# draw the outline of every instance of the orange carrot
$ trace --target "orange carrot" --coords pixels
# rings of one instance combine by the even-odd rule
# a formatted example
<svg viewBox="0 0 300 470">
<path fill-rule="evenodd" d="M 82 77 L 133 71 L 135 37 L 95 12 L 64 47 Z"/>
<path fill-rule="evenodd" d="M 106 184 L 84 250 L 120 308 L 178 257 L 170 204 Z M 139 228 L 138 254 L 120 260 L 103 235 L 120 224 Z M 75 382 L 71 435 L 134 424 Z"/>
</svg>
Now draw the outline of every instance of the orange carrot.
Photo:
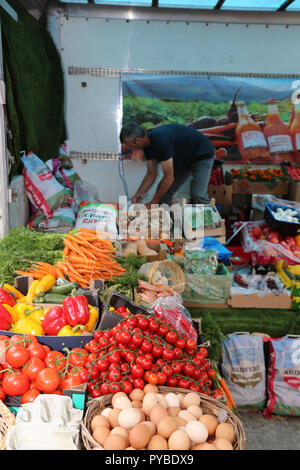
<svg viewBox="0 0 300 470">
<path fill-rule="evenodd" d="M 227 385 L 223 377 L 221 377 L 220 380 L 220 385 L 222 389 L 223 389 L 225 394 L 227 398 L 227 400 L 235 409 L 236 407 L 236 405 L 233 398 L 231 393 L 227 386 Z"/>
</svg>

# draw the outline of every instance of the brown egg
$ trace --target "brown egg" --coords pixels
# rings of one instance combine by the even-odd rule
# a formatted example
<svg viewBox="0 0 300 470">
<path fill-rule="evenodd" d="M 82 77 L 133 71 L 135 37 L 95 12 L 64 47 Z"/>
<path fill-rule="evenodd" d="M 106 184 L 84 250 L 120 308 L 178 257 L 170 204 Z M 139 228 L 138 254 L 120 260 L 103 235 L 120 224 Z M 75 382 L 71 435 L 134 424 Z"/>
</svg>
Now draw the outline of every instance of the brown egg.
<svg viewBox="0 0 300 470">
<path fill-rule="evenodd" d="M 124 397 L 128 398 L 126 394 L 124 393 L 126 392 L 120 392 L 122 391 L 115 393 L 112 398 L 112 406 L 114 409 L 114 404 L 115 402 L 118 398 L 123 396 Z"/>
<path fill-rule="evenodd" d="M 126 438 L 128 439 L 129 434 L 127 429 L 124 428 L 120 426 L 117 426 L 115 427 L 111 430 L 110 435 L 117 434 L 122 435 Z"/>
<path fill-rule="evenodd" d="M 153 407 L 150 412 L 150 419 L 157 427 L 158 425 L 158 424 L 162 418 L 168 416 L 168 414 L 167 410 L 163 407 L 159 405 L 157 405 Z"/>
<path fill-rule="evenodd" d="M 200 396 L 195 392 L 190 392 L 185 395 L 182 401 L 182 407 L 186 409 L 190 406 L 193 405 L 199 406 L 200 404 Z"/>
<path fill-rule="evenodd" d="M 168 450 L 168 444 L 166 440 L 166 439 L 159 435 L 156 435 L 152 436 L 148 444 L 147 449 L 148 450 Z"/>
<path fill-rule="evenodd" d="M 135 408 L 142 408 L 142 402 L 138 400 L 132 400 L 132 406 Z"/>
<path fill-rule="evenodd" d="M 206 442 L 198 444 L 191 448 L 191 450 L 218 450 L 214 445 L 207 443 L 209 442 Z"/>
<path fill-rule="evenodd" d="M 143 421 L 140 423 L 147 425 L 150 431 L 151 437 L 156 434 L 157 430 L 157 428 L 155 424 L 151 421 Z"/>
<path fill-rule="evenodd" d="M 105 441 L 110 434 L 110 431 L 108 427 L 104 426 L 99 426 L 95 428 L 92 435 L 96 442 L 103 446 Z"/>
<path fill-rule="evenodd" d="M 101 413 L 101 415 L 107 418 L 108 418 L 108 416 L 110 412 L 112 409 L 111 407 L 107 407 L 103 409 Z"/>
<path fill-rule="evenodd" d="M 178 416 L 174 417 L 174 418 L 176 422 L 178 427 L 180 426 L 184 426 L 183 427 L 187 424 L 188 421 Z"/>
<path fill-rule="evenodd" d="M 125 396 L 120 396 L 115 399 L 113 407 L 115 409 L 123 409 L 132 408 L 133 406 L 131 401 L 128 397 L 127 395 Z"/>
<path fill-rule="evenodd" d="M 143 391 L 146 395 L 148 393 L 155 393 L 155 394 L 159 393 L 159 390 L 157 386 L 156 385 L 148 384 L 150 383 L 146 384 L 144 388 L 143 387 Z"/>
<path fill-rule="evenodd" d="M 174 417 L 168 416 L 166 416 L 160 420 L 158 424 L 157 429 L 158 434 L 167 439 L 169 438 L 172 433 L 176 430 L 178 426 Z"/>
<path fill-rule="evenodd" d="M 101 415 L 95 415 L 92 420 L 91 423 L 91 430 L 94 431 L 96 427 L 103 426 L 107 427 L 109 430 L 111 426 L 110 423 L 110 422 L 107 418 Z"/>
<path fill-rule="evenodd" d="M 199 419 L 199 421 L 205 425 L 207 427 L 209 436 L 211 436 L 215 434 L 216 429 L 219 424 L 219 422 L 217 418 L 215 416 L 207 414 L 203 414 Z"/>
<path fill-rule="evenodd" d="M 146 446 L 149 442 L 151 435 L 150 428 L 149 430 L 148 426 L 142 423 L 140 423 L 136 425 L 129 431 L 129 441 L 130 445 L 134 447 L 136 449 L 141 449 Z"/>
<path fill-rule="evenodd" d="M 186 421 L 196 421 L 197 419 L 194 414 L 186 410 L 181 410 L 178 415 L 178 417 L 180 417 L 184 419 Z"/>
<path fill-rule="evenodd" d="M 213 444 L 216 448 L 218 450 L 233 450 L 233 446 L 232 446 L 231 442 L 226 439 L 220 438 L 217 439 L 216 438 Z"/>
<path fill-rule="evenodd" d="M 116 434 L 115 434 L 108 436 L 107 439 L 106 439 L 103 446 L 105 450 L 124 450 L 127 446 L 128 448 L 128 439 L 127 439 L 123 436 Z"/>
<path fill-rule="evenodd" d="M 190 448 L 191 442 L 188 436 L 185 431 L 178 429 L 172 433 L 168 440 L 168 446 L 170 450 L 189 450 Z"/>
<path fill-rule="evenodd" d="M 203 413 L 200 407 L 196 405 L 191 405 L 187 408 L 187 412 L 188 411 L 191 413 L 198 419 L 202 416 Z"/>
<path fill-rule="evenodd" d="M 178 416 L 178 413 L 182 410 L 178 407 L 172 407 L 168 408 L 168 414 L 173 417 Z"/>
<path fill-rule="evenodd" d="M 133 400 L 137 400 L 142 402 L 143 399 L 145 394 L 143 390 L 139 389 L 134 389 L 130 392 L 129 397 L 133 402 Z"/>
<path fill-rule="evenodd" d="M 227 423 L 219 423 L 217 427 L 215 432 L 215 436 L 217 440 L 218 438 L 222 439 L 225 439 L 233 443 L 233 442 L 235 438 L 235 432 L 231 424 Z"/>
<path fill-rule="evenodd" d="M 118 417 L 120 413 L 123 410 L 119 409 L 116 408 L 112 410 L 108 416 L 108 419 L 110 424 L 112 428 L 119 425 Z"/>
</svg>

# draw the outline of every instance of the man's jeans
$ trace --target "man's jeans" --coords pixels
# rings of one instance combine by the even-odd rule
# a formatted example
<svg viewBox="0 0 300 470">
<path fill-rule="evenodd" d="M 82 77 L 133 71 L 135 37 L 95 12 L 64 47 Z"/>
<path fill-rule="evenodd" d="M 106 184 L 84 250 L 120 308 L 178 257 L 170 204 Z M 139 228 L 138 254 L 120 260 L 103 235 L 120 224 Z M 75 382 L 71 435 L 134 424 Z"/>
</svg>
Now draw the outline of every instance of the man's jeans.
<svg viewBox="0 0 300 470">
<path fill-rule="evenodd" d="M 191 186 L 191 204 L 209 204 L 210 200 L 208 194 L 208 186 L 212 169 L 214 162 L 214 156 L 209 155 L 207 158 L 203 158 L 195 161 L 189 169 L 185 169 L 181 172 L 177 172 L 175 179 L 171 186 L 163 198 L 160 202 L 160 204 L 166 204 L 171 205 L 173 195 L 175 194 L 180 187 L 192 174 L 193 178 Z"/>
</svg>

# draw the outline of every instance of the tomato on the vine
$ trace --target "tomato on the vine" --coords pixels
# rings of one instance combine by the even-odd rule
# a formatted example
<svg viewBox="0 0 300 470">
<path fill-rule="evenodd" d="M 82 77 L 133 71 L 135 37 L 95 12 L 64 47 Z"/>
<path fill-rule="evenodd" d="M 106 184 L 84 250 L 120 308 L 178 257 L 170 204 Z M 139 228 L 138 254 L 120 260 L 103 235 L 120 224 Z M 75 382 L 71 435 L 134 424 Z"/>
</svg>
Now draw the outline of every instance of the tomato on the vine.
<svg viewBox="0 0 300 470">
<path fill-rule="evenodd" d="M 95 364 L 95 365 L 100 372 L 105 371 L 108 369 L 109 364 L 107 359 L 103 358 L 102 359 L 98 359 Z"/>
<path fill-rule="evenodd" d="M 58 389 L 59 386 L 61 382 L 57 369 L 48 367 L 47 367 L 43 369 L 38 373 L 38 374 L 35 381 L 36 388 L 38 388 L 38 390 L 45 392 L 43 393 L 53 392 Z"/>
<path fill-rule="evenodd" d="M 32 343 L 28 345 L 26 349 L 30 352 L 30 356 L 33 357 L 35 357 L 44 360 L 47 354 L 45 350 L 41 344 L 37 342 L 32 342 Z"/>
<path fill-rule="evenodd" d="M 108 377 L 111 383 L 112 382 L 117 382 L 121 379 L 121 375 L 120 371 L 116 369 L 117 370 L 110 371 L 108 375 Z"/>
<path fill-rule="evenodd" d="M 185 339 L 181 338 L 179 338 L 175 343 L 175 347 L 180 349 L 184 349 L 186 344 L 186 343 Z"/>
<path fill-rule="evenodd" d="M 144 375 L 144 371 L 143 367 L 139 364 L 134 364 L 131 369 L 131 374 L 136 378 L 140 378 Z"/>
<path fill-rule="evenodd" d="M 22 367 L 22 372 L 26 374 L 32 382 L 34 382 L 39 372 L 46 367 L 45 363 L 39 358 L 35 357 L 33 357 Z"/>
<path fill-rule="evenodd" d="M 121 384 L 121 390 L 127 394 L 128 394 L 133 390 L 133 386 L 132 385 L 128 380 L 124 380 Z"/>
<path fill-rule="evenodd" d="M 8 373 L 4 376 L 2 384 L 4 393 L 9 396 L 14 396 L 23 395 L 28 389 L 29 391 L 30 383 L 29 377 L 25 374 L 19 371 L 15 371 L 12 373 Z"/>
<path fill-rule="evenodd" d="M 46 356 L 44 360 L 46 367 L 51 368 L 57 369 L 61 371 L 66 367 L 67 361 L 67 360 L 65 356 L 62 352 L 56 351 L 50 351 Z"/>
<path fill-rule="evenodd" d="M 177 333 L 173 331 L 169 331 L 166 335 L 165 337 L 167 342 L 171 344 L 176 343 L 176 342 L 178 338 L 178 337 Z"/>
<path fill-rule="evenodd" d="M 213 369 L 208 369 L 207 374 L 209 378 L 214 379 L 216 376 L 216 371 Z"/>
<path fill-rule="evenodd" d="M 158 385 L 164 385 L 166 383 L 167 379 L 167 375 L 163 372 L 159 371 L 160 372 L 157 372 L 158 381 Z"/>
<path fill-rule="evenodd" d="M 176 377 L 170 376 L 167 378 L 166 385 L 172 387 L 176 387 L 178 383 L 178 379 Z"/>
<path fill-rule="evenodd" d="M 145 385 L 145 381 L 141 378 L 135 378 L 133 382 L 134 389 L 135 388 L 143 389 Z"/>
<path fill-rule="evenodd" d="M 23 345 L 19 344 L 14 344 L 10 346 L 6 352 L 6 360 L 10 365 L 10 366 L 14 368 L 18 368 L 24 366 L 26 363 L 30 358 L 30 352 Z"/>
<path fill-rule="evenodd" d="M 175 355 L 172 349 L 169 349 L 165 347 L 163 350 L 162 357 L 167 361 L 172 361 L 174 359 Z"/>
<path fill-rule="evenodd" d="M 74 366 L 81 367 L 85 365 L 88 359 L 89 355 L 89 353 L 85 350 L 84 349 L 79 347 L 75 347 L 70 351 L 69 358 L 69 363 Z"/>
<path fill-rule="evenodd" d="M 21 404 L 30 403 L 34 402 L 34 401 L 39 394 L 40 396 L 40 391 L 36 388 L 32 388 L 28 390 L 21 395 Z"/>
</svg>

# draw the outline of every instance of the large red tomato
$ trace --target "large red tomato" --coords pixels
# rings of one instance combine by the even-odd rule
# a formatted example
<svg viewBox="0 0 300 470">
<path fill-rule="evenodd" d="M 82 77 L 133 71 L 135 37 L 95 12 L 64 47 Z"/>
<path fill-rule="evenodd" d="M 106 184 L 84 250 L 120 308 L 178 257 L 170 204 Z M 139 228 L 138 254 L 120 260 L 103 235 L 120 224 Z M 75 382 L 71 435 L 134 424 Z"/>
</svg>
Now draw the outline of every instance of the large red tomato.
<svg viewBox="0 0 300 470">
<path fill-rule="evenodd" d="M 11 396 L 16 396 L 21 395 L 27 391 L 29 389 L 30 385 L 30 381 L 27 375 L 21 372 L 14 372 L 14 374 L 9 374 L 11 373 L 6 374 L 3 380 L 3 389 L 6 395 Z"/>
<path fill-rule="evenodd" d="M 35 400 L 38 395 L 40 395 L 40 391 L 36 388 L 32 388 L 28 390 L 21 396 L 21 404 L 30 403 L 31 403 Z"/>
<path fill-rule="evenodd" d="M 46 367 L 39 372 L 36 378 L 35 385 L 37 389 L 46 393 L 50 393 L 55 391 L 59 387 L 61 380 L 59 376 L 58 372 L 55 368 Z"/>
<path fill-rule="evenodd" d="M 14 368 L 18 368 L 24 366 L 29 359 L 30 358 L 30 354 L 29 352 L 23 345 L 19 344 L 12 344 L 6 352 L 6 361 Z"/>
<path fill-rule="evenodd" d="M 26 374 L 33 383 L 36 379 L 39 372 L 46 367 L 45 363 L 39 358 L 35 357 L 33 357 L 22 367 L 22 372 Z"/>
</svg>

